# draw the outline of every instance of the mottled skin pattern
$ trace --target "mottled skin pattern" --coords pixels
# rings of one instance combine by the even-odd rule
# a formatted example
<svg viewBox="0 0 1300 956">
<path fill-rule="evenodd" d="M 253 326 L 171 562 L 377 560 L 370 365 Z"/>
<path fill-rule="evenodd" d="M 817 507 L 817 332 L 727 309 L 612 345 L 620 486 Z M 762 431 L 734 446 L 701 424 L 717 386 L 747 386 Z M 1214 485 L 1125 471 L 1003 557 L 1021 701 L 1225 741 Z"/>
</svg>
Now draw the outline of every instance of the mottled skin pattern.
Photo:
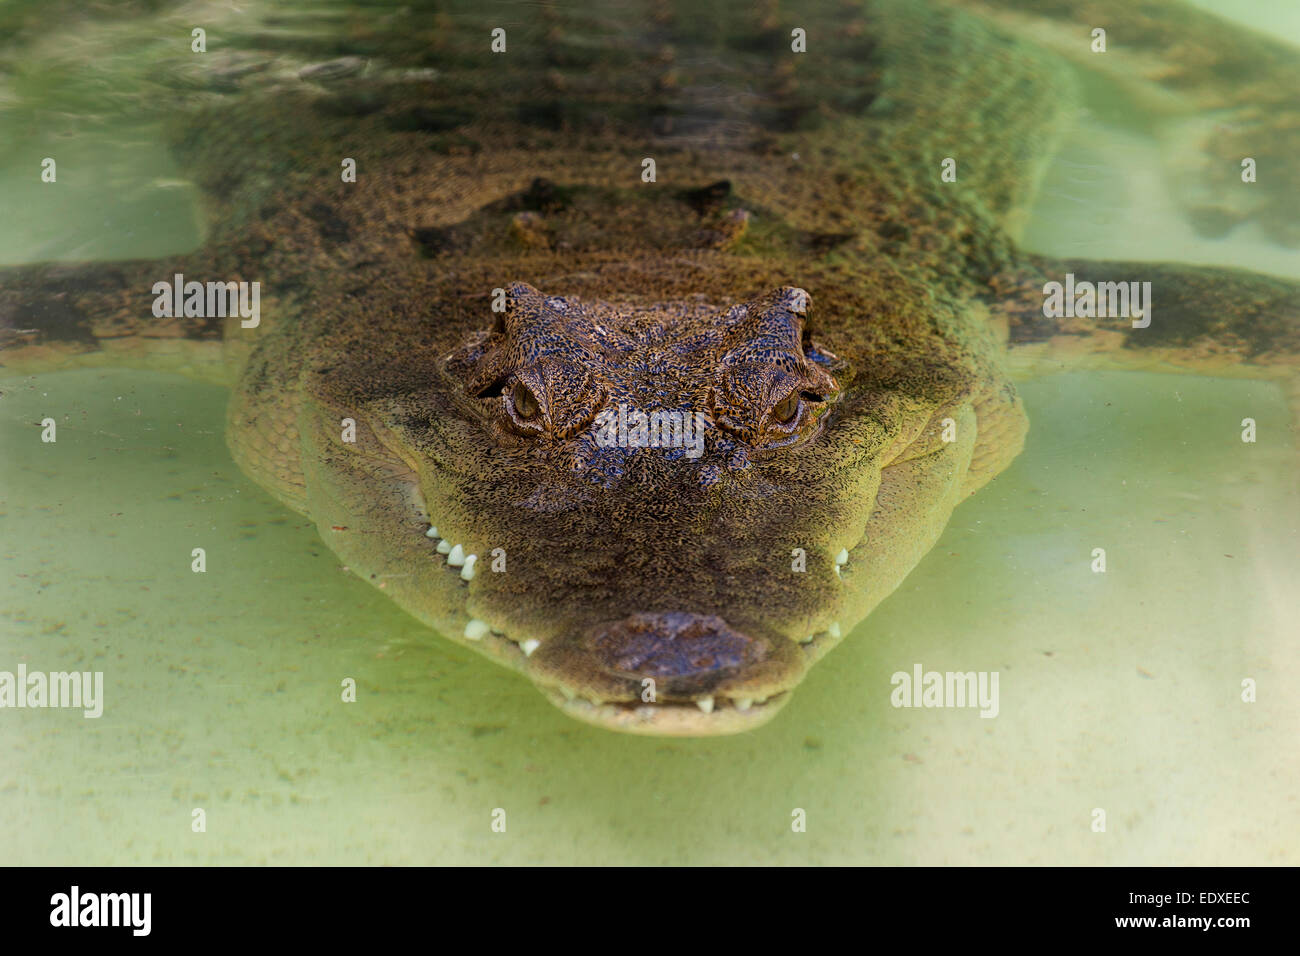
<svg viewBox="0 0 1300 956">
<path fill-rule="evenodd" d="M 494 440 L 503 444 L 510 433 L 526 438 L 536 457 L 568 467 L 605 488 L 614 488 L 642 458 L 641 447 L 664 447 L 662 456 L 668 463 L 696 457 L 681 437 L 682 425 L 660 446 L 658 423 L 654 446 L 647 446 L 649 435 L 638 441 L 600 444 L 596 419 L 601 409 L 633 411 L 647 418 L 667 411 L 679 421 L 708 420 L 719 432 L 710 444 L 714 455 L 695 472 L 702 487 L 718 485 L 725 471 L 747 470 L 757 455 L 816 439 L 820 422 L 840 387 L 824 366 L 838 365 L 836 358 L 804 338 L 809 296 L 801 289 L 785 288 L 718 313 L 701 304 L 633 311 L 556 296 L 546 296 L 525 283 L 514 283 L 504 290 L 502 322 L 455 354 L 448 367 L 463 379 L 467 393 L 489 401 L 495 425 Z"/>
<path fill-rule="evenodd" d="M 210 239 L 199 252 L 166 262 L 14 269 L 0 287 L 4 364 L 20 372 L 120 360 L 234 382 L 227 439 L 238 464 L 288 506 L 309 515 L 342 561 L 432 628 L 525 674 L 555 703 L 577 718 L 628 732 L 696 735 L 742 731 L 771 718 L 809 667 L 892 591 L 938 538 L 956 505 L 996 476 L 1020 451 L 1028 425 L 1009 370 L 1044 371 L 1071 361 L 1273 377 L 1293 388 L 1300 338 L 1296 284 L 1237 271 L 1128 263 L 1060 262 L 1018 251 L 1014 239 L 1061 128 L 1078 104 L 1075 75 L 1058 56 L 1008 37 L 1003 27 L 1087 31 L 1049 10 L 1029 24 L 1001 3 L 974 16 L 945 4 L 829 2 L 783 11 L 774 5 L 653 3 L 637 10 L 477 4 L 462 10 L 390 12 L 382 34 L 359 27 L 330 54 L 364 48 L 372 59 L 363 75 L 349 60 L 294 84 L 222 79 L 234 91 L 176 119 L 175 149 L 209 197 Z M 1044 319 L 1041 285 L 1070 271 L 1082 278 L 1152 280 L 1160 320 L 1141 331 L 1124 320 Z M 202 319 L 153 320 L 148 288 L 173 274 L 264 283 L 262 327 Z M 1260 49 L 1255 86 L 1294 74 L 1294 53 L 1154 2 L 1143 6 L 1142 29 L 1189 24 L 1186 44 L 1162 52 L 1178 69 L 1140 78 L 1151 86 L 1192 73 L 1209 37 Z M 599 413 L 620 407 L 703 416 L 704 449 L 603 447 Z M 1257 123 L 1252 144 L 1294 172 L 1294 101 Z M 1161 91 L 1195 109 L 1234 106 L 1230 82 L 1223 77 Z M 493 57 L 486 40 L 494 25 L 508 28 L 509 53 Z M 1126 4 L 1090 4 L 1122 33 Z M 808 30 L 809 54 L 790 53 L 790 25 Z M 284 54 L 271 35 L 243 39 L 258 51 Z M 340 182 L 340 158 L 357 159 L 357 183 Z M 958 182 L 940 180 L 943 158 L 958 159 Z M 446 559 L 474 554 L 472 578 Z M 645 157 L 656 160 L 656 181 L 642 180 Z"/>
</svg>

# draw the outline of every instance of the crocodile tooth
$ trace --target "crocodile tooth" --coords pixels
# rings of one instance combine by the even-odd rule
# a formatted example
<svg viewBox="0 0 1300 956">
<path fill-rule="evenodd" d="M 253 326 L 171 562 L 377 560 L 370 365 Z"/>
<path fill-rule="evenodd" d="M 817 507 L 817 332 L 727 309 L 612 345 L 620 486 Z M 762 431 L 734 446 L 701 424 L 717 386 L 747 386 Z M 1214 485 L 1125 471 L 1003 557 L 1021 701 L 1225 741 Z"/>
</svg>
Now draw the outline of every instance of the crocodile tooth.
<svg viewBox="0 0 1300 956">
<path fill-rule="evenodd" d="M 561 684 L 558 688 L 559 692 L 564 696 L 566 700 L 571 701 L 576 698 L 576 694 L 572 689 L 565 685 Z"/>
<path fill-rule="evenodd" d="M 835 563 L 837 566 L 841 566 L 847 563 L 849 559 L 847 549 L 841 549 L 841 550 L 835 559 Z"/>
<path fill-rule="evenodd" d="M 466 624 L 464 631 L 465 638 L 472 640 L 479 640 L 489 632 L 489 627 L 483 620 L 473 619 Z"/>
<path fill-rule="evenodd" d="M 598 696 L 592 694 L 588 694 L 584 698 L 594 706 L 599 707 L 604 706 L 604 700 Z"/>
<path fill-rule="evenodd" d="M 707 697 L 694 701 L 700 710 L 707 714 L 713 713 L 714 705 L 714 697 Z"/>
<path fill-rule="evenodd" d="M 734 701 L 736 710 L 745 711 L 749 710 L 753 703 L 753 698 L 741 698 Z"/>
<path fill-rule="evenodd" d="M 446 555 L 452 550 L 452 546 L 450 542 L 445 539 L 439 541 L 436 550 L 441 554 Z"/>
<path fill-rule="evenodd" d="M 426 537 L 433 539 L 439 538 L 438 530 L 436 526 L 431 526 L 425 533 Z"/>
<path fill-rule="evenodd" d="M 540 641 L 534 639 L 530 639 L 522 642 L 520 646 L 526 656 L 531 656 L 540 646 Z"/>
<path fill-rule="evenodd" d="M 447 564 L 452 567 L 459 567 L 463 565 L 465 560 L 465 555 L 463 547 L 459 544 L 456 544 L 447 556 Z"/>
<path fill-rule="evenodd" d="M 842 635 L 841 624 L 837 621 L 830 624 L 827 629 L 827 634 L 834 639 L 840 639 Z"/>
<path fill-rule="evenodd" d="M 810 634 L 800 639 L 800 643 L 809 643 L 813 641 L 815 637 L 815 634 Z"/>
<path fill-rule="evenodd" d="M 465 557 L 464 561 L 464 565 L 460 574 L 461 580 L 469 581 L 473 580 L 475 573 L 474 566 L 477 559 L 477 555 L 472 554 Z"/>
</svg>

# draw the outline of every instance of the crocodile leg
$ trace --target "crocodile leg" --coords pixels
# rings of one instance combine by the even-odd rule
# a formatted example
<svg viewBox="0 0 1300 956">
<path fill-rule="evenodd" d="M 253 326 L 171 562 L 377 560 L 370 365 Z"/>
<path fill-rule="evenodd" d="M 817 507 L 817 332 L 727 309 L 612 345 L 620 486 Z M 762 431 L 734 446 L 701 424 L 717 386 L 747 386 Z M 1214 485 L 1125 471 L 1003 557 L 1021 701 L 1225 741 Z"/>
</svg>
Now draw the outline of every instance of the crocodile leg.
<svg viewBox="0 0 1300 956">
<path fill-rule="evenodd" d="M 993 277 L 991 314 L 1004 325 L 1010 347 L 1008 367 L 1019 378 L 1072 369 L 1089 368 L 1191 373 L 1211 376 L 1265 379 L 1278 382 L 1286 393 L 1295 422 L 1300 422 L 1300 283 L 1244 270 L 1164 263 L 1108 262 L 1029 256 L 1020 270 Z M 1128 316 L 1094 317 L 1044 314 L 1050 282 L 1064 285 L 1071 275 L 1077 306 L 1085 282 L 1096 288 L 1105 283 L 1140 283 L 1139 294 L 1149 298 L 1144 315 L 1136 316 L 1131 302 Z"/>
<path fill-rule="evenodd" d="M 1177 0 L 1149 0 L 1138 5 L 1126 0 L 1043 0 L 1028 6 L 1016 0 L 983 0 L 958 4 L 1058 55 L 1061 64 L 1072 63 L 1105 86 L 1122 90 L 1162 143 L 1171 181 L 1192 224 L 1204 235 L 1216 237 L 1243 223 L 1256 224 L 1271 241 L 1290 248 L 1300 244 L 1300 50 L 1284 42 L 1237 25 Z M 1106 52 L 1094 52 L 1093 30 L 1106 30 Z M 1253 181 L 1243 178 L 1245 160 L 1253 160 Z"/>
<path fill-rule="evenodd" d="M 119 366 L 182 373 L 201 380 L 228 385 L 234 378 L 222 345 L 224 327 L 239 317 L 154 316 L 155 283 L 172 282 L 177 273 L 198 280 L 206 277 L 199 262 L 191 256 L 168 259 L 77 264 L 41 264 L 0 270 L 0 370 L 7 374 L 32 374 L 81 367 Z"/>
</svg>

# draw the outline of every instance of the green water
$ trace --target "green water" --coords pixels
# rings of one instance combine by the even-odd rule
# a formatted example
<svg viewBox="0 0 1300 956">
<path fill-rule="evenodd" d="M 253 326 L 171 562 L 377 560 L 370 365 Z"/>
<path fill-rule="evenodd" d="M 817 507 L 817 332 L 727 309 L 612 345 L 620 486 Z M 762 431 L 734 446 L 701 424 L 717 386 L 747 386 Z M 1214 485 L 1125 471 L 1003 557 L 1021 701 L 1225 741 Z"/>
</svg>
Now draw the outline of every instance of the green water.
<svg viewBox="0 0 1300 956">
<path fill-rule="evenodd" d="M 1294 862 L 1297 702 L 1295 491 L 1280 479 L 1290 451 L 1278 440 L 1242 445 L 1235 423 L 1249 413 L 1266 435 L 1285 429 L 1288 412 L 1271 385 L 1116 373 L 1066 375 L 1024 389 L 1036 421 L 1028 450 L 998 482 L 959 509 L 943 538 L 897 593 L 810 675 L 775 721 L 743 737 L 682 741 L 622 737 L 576 723 L 552 708 L 524 680 L 431 635 L 367 584 L 344 572 L 305 520 L 287 513 L 235 469 L 220 440 L 225 392 L 161 374 L 81 371 L 8 384 L 0 406 L 3 506 L 3 661 L 48 669 L 94 668 L 106 672 L 105 715 L 94 721 L 68 710 L 8 712 L 0 729 L 0 799 L 8 861 L 66 863 L 620 862 L 1189 863 Z M 1001 672 L 1001 716 L 987 721 L 968 710 L 894 710 L 887 701 L 893 671 L 952 663 Z M 32 423 L 51 413 L 61 423 L 58 443 L 42 446 Z M 360 689 L 356 705 L 339 704 L 339 680 L 352 676 Z M 1239 703 L 1239 680 L 1256 678 L 1261 701 Z M 1108 834 L 1089 832 L 1092 808 L 1108 809 Z M 1090 572 L 1091 548 L 1107 548 L 1108 573 Z M 191 548 L 207 549 L 207 573 L 190 572 Z M 208 832 L 189 832 L 193 807 L 208 811 Z M 792 809 L 808 811 L 808 832 L 790 832 Z M 490 831 L 492 809 L 507 810 L 507 833 Z"/>
<path fill-rule="evenodd" d="M 1033 424 L 1026 452 L 996 482 L 959 508 L 942 539 L 895 594 L 809 675 L 773 723 L 740 737 L 700 740 L 628 738 L 578 724 L 552 708 L 526 681 L 432 634 L 343 569 L 307 521 L 277 504 L 233 466 L 222 438 L 226 391 L 163 374 L 89 369 L 0 382 L 0 669 L 103 670 L 105 715 L 90 721 L 74 710 L 0 711 L 0 861 L 11 863 L 875 863 L 1294 864 L 1300 861 L 1299 642 L 1295 426 L 1279 388 L 1268 383 L 1119 372 L 1068 373 L 1021 386 Z M 0 235 L 0 260 L 146 256 L 192 247 L 202 232 L 191 194 L 143 123 L 131 135 L 65 117 L 69 147 L 117 171 L 112 190 L 74 176 L 59 200 L 25 188 L 22 211 Z M 1070 136 L 1102 166 L 1089 184 L 1066 166 L 1053 167 L 1027 243 L 1050 252 L 1172 258 L 1253 266 L 1300 277 L 1294 258 L 1247 235 L 1215 243 L 1195 238 L 1147 177 L 1151 144 L 1083 118 Z M 999 671 L 1002 712 L 990 721 L 969 710 L 893 709 L 889 675 L 919 662 L 928 668 Z M 47 145 L 34 127 L 4 144 L 0 184 L 10 201 Z M 339 703 L 340 680 L 357 680 L 357 703 Z M 1239 422 L 1256 419 L 1260 441 L 1244 445 Z M 41 443 L 39 421 L 56 419 L 58 442 Z M 1242 679 L 1258 682 L 1258 702 L 1240 702 Z M 1091 572 L 1093 548 L 1107 549 L 1107 573 Z M 207 573 L 191 572 L 192 548 L 206 549 Z M 1093 808 L 1107 810 L 1107 833 L 1091 832 Z M 75 103 L 94 94 L 75 85 L 55 92 Z M 207 832 L 191 832 L 192 810 L 206 810 Z M 794 809 L 807 811 L 807 833 L 791 832 Z M 494 809 L 507 811 L 506 833 L 491 830 Z M 96 68 L 130 73 L 137 59 Z M 148 32 L 130 19 L 113 29 Z"/>
</svg>

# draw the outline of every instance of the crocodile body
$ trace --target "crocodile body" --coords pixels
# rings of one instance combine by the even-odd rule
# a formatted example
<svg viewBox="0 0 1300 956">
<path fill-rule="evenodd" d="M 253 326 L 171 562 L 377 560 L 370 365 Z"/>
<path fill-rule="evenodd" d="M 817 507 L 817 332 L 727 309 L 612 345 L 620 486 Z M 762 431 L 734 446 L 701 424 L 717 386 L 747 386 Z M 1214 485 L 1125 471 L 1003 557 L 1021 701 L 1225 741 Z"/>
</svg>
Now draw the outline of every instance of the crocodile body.
<svg viewBox="0 0 1300 956">
<path fill-rule="evenodd" d="M 433 629 L 527 675 L 554 703 L 581 720 L 636 733 L 696 735 L 742 731 L 771 718 L 806 672 L 900 583 L 940 535 L 956 505 L 994 478 L 1020 452 L 1029 423 L 1008 370 L 1028 352 L 1038 367 L 1071 361 L 1272 377 L 1294 389 L 1300 333 L 1296 284 L 1246 272 L 1168 265 L 1053 260 L 1021 251 L 1015 241 L 1046 164 L 1080 99 L 1075 74 L 1052 46 L 1069 14 L 1025 16 L 1012 4 L 830 3 L 785 15 L 774 5 L 657 3 L 617 21 L 600 9 L 473 5 L 392 33 L 366 64 L 338 58 L 286 86 L 249 73 L 231 93 L 177 117 L 173 146 L 207 196 L 210 237 L 198 252 L 166 261 L 11 269 L 0 286 L 4 364 L 17 372 L 110 362 L 184 370 L 233 385 L 226 439 L 239 466 L 290 508 L 310 516 L 343 562 Z M 244 329 L 237 318 L 151 316 L 151 287 L 173 276 L 262 283 L 261 324 Z M 1154 321 L 1044 315 L 1043 285 L 1071 274 L 1080 282 L 1150 281 Z M 1267 40 L 1239 34 L 1241 70 L 1258 63 L 1260 89 L 1296 75 L 1298 57 Z M 1258 207 L 1224 199 L 1238 221 L 1256 217 L 1278 242 L 1291 241 L 1293 199 L 1265 186 Z M 1235 107 L 1227 80 L 1198 85 L 1154 68 L 1134 83 L 1176 85 L 1189 110 Z M 1297 103 L 1280 100 L 1242 146 L 1286 156 Z M 1211 18 L 1178 14 L 1180 69 L 1223 28 Z M 634 423 L 657 417 L 669 439 L 652 441 Z M 1117 30 L 1124 5 L 1094 4 Z M 806 31 L 809 52 L 792 51 L 792 26 Z M 506 52 L 491 52 L 491 30 L 506 29 Z M 1205 185 L 1198 208 L 1230 187 Z M 1033 27 L 1038 45 L 1012 37 Z"/>
</svg>

